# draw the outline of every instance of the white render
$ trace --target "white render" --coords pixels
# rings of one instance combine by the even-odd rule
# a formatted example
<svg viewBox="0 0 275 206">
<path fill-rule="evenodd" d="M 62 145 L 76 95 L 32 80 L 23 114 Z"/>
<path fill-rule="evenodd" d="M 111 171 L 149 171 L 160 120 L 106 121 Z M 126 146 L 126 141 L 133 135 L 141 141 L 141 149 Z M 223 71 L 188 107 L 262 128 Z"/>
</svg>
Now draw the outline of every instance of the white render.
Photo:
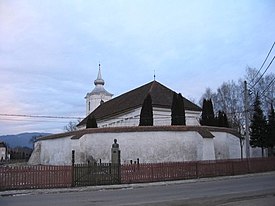
<svg viewBox="0 0 275 206">
<path fill-rule="evenodd" d="M 69 137 L 60 138 L 52 140 L 43 141 L 39 141 L 35 143 L 35 149 L 30 159 L 31 161 L 31 158 L 36 159 L 35 161 L 40 161 L 42 165 L 43 164 L 48 165 L 67 165 L 71 164 L 71 150 L 73 149 L 72 145 L 71 136 L 67 136 Z M 38 151 L 36 154 L 36 150 Z"/>
<path fill-rule="evenodd" d="M 235 136 L 229 133 L 217 132 L 212 132 L 212 133 L 215 137 L 214 136 L 214 141 L 215 155 L 216 159 L 225 159 L 229 156 L 234 159 L 239 158 L 240 150 L 240 145 L 241 143 L 239 138 L 237 142 Z M 261 148 L 254 148 L 250 147 L 250 157 L 252 158 L 257 157 L 261 157 Z M 243 143 L 243 157 L 246 158 L 245 144 L 245 140 Z M 267 158 L 267 149 L 264 150 L 264 154 Z"/>
<path fill-rule="evenodd" d="M 140 163 L 147 163 L 170 162 L 224 159 L 233 159 L 241 157 L 241 151 L 239 142 L 239 138 L 231 134 L 224 132 L 210 132 L 215 136 L 212 138 L 204 138 L 196 131 L 145 131 L 129 132 L 125 131 L 123 132 L 111 132 L 89 133 L 85 134 L 78 139 L 71 139 L 71 135 L 60 138 L 41 140 L 35 144 L 35 149 L 29 161 L 30 164 L 63 165 L 67 165 L 71 164 L 71 158 L 72 150 L 75 150 L 75 163 L 84 163 L 89 160 L 95 161 L 110 162 L 111 154 L 111 146 L 116 138 L 120 146 L 122 163 L 128 163 L 132 160 L 135 161 L 139 158 Z"/>
<path fill-rule="evenodd" d="M 214 140 L 215 154 L 216 159 L 225 159 L 229 156 L 233 158 L 233 159 L 241 157 L 240 156 L 240 140 L 238 137 L 237 142 L 235 136 L 229 133 L 217 132 L 213 132 L 211 133 L 215 136 Z M 245 154 L 244 155 L 245 157 Z"/>
<path fill-rule="evenodd" d="M 107 95 L 103 93 L 99 94 L 96 94 L 88 93 L 85 98 L 86 100 L 86 116 L 88 115 L 93 111 L 100 105 L 102 101 L 104 102 L 108 101 L 113 98 L 112 97 L 111 95 Z"/>
<path fill-rule="evenodd" d="M 200 160 L 215 160 L 215 150 L 214 145 L 213 138 L 203 138 L 202 149 L 203 153 L 202 151 L 202 159 Z M 229 155 L 228 157 L 230 157 Z"/>
<path fill-rule="evenodd" d="M 139 121 L 141 109 L 141 107 L 134 109 L 127 111 L 119 115 L 113 116 L 107 119 L 99 120 L 98 119 L 97 124 L 99 128 L 106 127 L 120 127 L 137 126 L 139 125 Z M 163 108 L 153 107 L 153 124 L 154 126 L 158 126 L 171 125 L 171 109 Z M 187 110 L 185 111 L 186 121 L 186 126 L 198 126 L 200 125 L 199 120 L 201 115 L 201 111 L 193 111 Z M 85 126 L 81 126 L 83 127 L 79 127 L 79 129 L 85 129 Z"/>
</svg>

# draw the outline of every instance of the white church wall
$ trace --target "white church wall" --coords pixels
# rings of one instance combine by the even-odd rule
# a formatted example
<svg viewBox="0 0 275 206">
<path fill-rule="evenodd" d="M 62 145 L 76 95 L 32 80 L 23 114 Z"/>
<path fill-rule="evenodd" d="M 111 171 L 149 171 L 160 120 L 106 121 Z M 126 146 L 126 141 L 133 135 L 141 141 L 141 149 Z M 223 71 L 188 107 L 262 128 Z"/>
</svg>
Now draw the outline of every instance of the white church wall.
<svg viewBox="0 0 275 206">
<path fill-rule="evenodd" d="M 156 126 L 171 125 L 171 109 L 164 108 L 160 108 L 154 107 L 153 110 L 153 118 L 154 116 L 153 120 L 154 120 L 153 124 Z"/>
<path fill-rule="evenodd" d="M 214 139 L 215 156 L 217 160 L 222 159 L 227 159 L 229 156 L 229 148 L 227 143 L 226 142 L 226 137 L 227 137 L 226 133 L 217 134 L 214 132 L 211 133 L 215 136 Z"/>
<path fill-rule="evenodd" d="M 154 122 L 154 126 L 158 126 L 171 125 L 171 109 L 163 108 L 159 108 L 155 107 L 153 108 Z M 201 112 L 186 110 L 185 113 L 186 121 L 186 125 L 189 126 L 200 126 L 199 120 L 200 118 Z"/>
<path fill-rule="evenodd" d="M 126 112 L 112 117 L 108 119 L 104 119 L 103 121 L 98 121 L 98 127 L 123 127 L 134 126 L 138 126 L 139 124 L 139 120 L 141 108 L 137 108 Z"/>
<path fill-rule="evenodd" d="M 215 156 L 216 159 L 233 159 L 240 158 L 241 156 L 241 151 L 240 142 L 239 138 L 231 134 L 222 132 L 213 132 L 211 133 L 215 136 L 214 138 Z"/>
<path fill-rule="evenodd" d="M 75 152 L 75 162 L 76 164 L 80 164 L 83 163 L 83 159 L 87 159 L 85 152 L 84 153 L 81 149 L 80 151 L 81 146 L 80 144 L 81 142 L 77 139 L 72 139 L 68 141 L 72 142 L 71 143 L 71 147 L 70 151 L 67 151 L 68 154 L 72 154 L 72 150 L 76 151 Z M 71 156 L 70 158 L 72 158 Z"/>
<path fill-rule="evenodd" d="M 212 132 L 212 133 L 215 137 L 214 136 L 215 153 L 216 159 L 234 159 L 241 158 L 241 150 L 240 139 L 233 135 L 229 133 L 217 132 Z M 258 157 L 262 157 L 262 155 L 261 148 L 254 148 L 250 147 L 250 157 L 253 158 Z M 246 145 L 244 140 L 243 145 L 243 158 L 246 158 Z M 267 150 L 265 150 L 263 155 L 267 156 Z"/>
<path fill-rule="evenodd" d="M 232 159 L 242 158 L 241 157 L 241 149 L 240 142 L 239 138 L 237 138 L 233 135 L 229 133 L 227 133 L 227 141 L 226 141 L 229 148 L 229 157 L 227 158 Z"/>
<path fill-rule="evenodd" d="M 105 101 L 104 102 L 111 100 L 109 99 L 112 99 L 112 96 L 107 96 L 103 94 L 98 94 L 90 95 L 92 94 L 87 94 L 86 99 L 86 116 L 96 109 L 101 103 L 101 101 Z"/>
<path fill-rule="evenodd" d="M 97 121 L 98 125 L 98 127 L 122 127 L 133 126 L 137 126 L 139 125 L 139 121 L 141 109 L 141 107 L 134 109 L 123 113 L 119 115 L 113 116 L 111 118 Z M 171 109 L 163 108 L 153 107 L 153 117 L 154 121 L 153 124 L 154 126 L 158 126 L 171 125 Z M 200 116 L 200 112 L 198 112 L 186 110 L 186 125 L 189 126 L 198 126 L 200 125 L 199 120 Z M 85 130 L 85 127 L 80 128 Z"/>
<path fill-rule="evenodd" d="M 75 163 L 84 163 L 88 161 L 95 161 L 110 162 L 111 154 L 111 149 L 114 139 L 117 139 L 120 146 L 122 163 L 129 163 L 131 160 L 136 161 L 138 157 L 141 164 L 142 163 L 173 162 L 222 159 L 236 158 L 240 157 L 240 146 L 237 144 L 238 138 L 230 134 L 219 132 L 213 132 L 215 136 L 214 138 L 204 138 L 196 131 L 148 131 L 126 132 L 110 132 L 90 133 L 84 134 L 80 139 L 71 139 L 72 136 L 38 141 L 35 146 L 35 149 L 30 160 L 30 164 L 63 165 L 70 165 L 72 150 L 75 150 Z"/>
<path fill-rule="evenodd" d="M 202 160 L 203 154 L 203 139 L 199 133 L 195 132 L 190 132 L 186 134 L 183 132 L 182 134 L 183 138 L 181 143 L 183 144 L 182 148 L 182 152 L 184 157 L 184 161 L 191 161 L 198 160 Z"/>
<path fill-rule="evenodd" d="M 203 146 L 202 151 L 203 151 L 202 155 L 202 159 L 200 160 L 215 160 L 215 156 L 214 145 L 213 138 L 203 138 L 203 144 L 202 144 Z"/>
<path fill-rule="evenodd" d="M 38 141 L 37 143 L 41 144 L 40 145 L 40 163 L 38 164 L 55 165 L 67 165 L 71 164 L 71 150 L 72 152 L 71 143 L 71 136 L 68 137 L 55 139 L 51 139 L 46 141 Z M 37 145 L 35 148 L 36 149 Z"/>
<path fill-rule="evenodd" d="M 198 147 L 202 142 L 202 137 L 198 133 L 194 132 L 131 132 L 127 133 L 109 133 L 87 134 L 80 138 L 81 148 L 87 156 L 92 156 L 98 162 L 100 158 L 104 162 L 110 162 L 110 149 L 115 137 L 120 145 L 121 153 L 121 159 L 122 163 L 129 163 L 132 159 L 134 162 L 138 157 L 141 163 L 165 162 L 182 161 L 189 161 L 193 160 L 202 159 L 197 152 L 199 148 Z"/>
<path fill-rule="evenodd" d="M 201 116 L 201 112 L 197 111 L 193 111 L 187 110 L 185 111 L 186 121 L 186 125 L 189 126 L 200 126 L 200 122 L 199 121 Z"/>
</svg>

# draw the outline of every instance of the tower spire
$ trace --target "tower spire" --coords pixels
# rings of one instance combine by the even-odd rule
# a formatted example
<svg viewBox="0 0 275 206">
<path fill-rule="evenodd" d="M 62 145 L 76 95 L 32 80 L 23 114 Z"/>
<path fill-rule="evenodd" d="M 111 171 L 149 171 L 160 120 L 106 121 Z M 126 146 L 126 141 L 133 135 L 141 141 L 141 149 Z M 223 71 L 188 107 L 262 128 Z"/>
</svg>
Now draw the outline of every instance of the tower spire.
<svg viewBox="0 0 275 206">
<path fill-rule="evenodd" d="M 98 68 L 98 72 L 96 80 L 94 81 L 95 87 L 94 89 L 85 96 L 86 102 L 86 115 L 88 115 L 93 111 L 100 105 L 104 102 L 105 102 L 111 99 L 113 95 L 104 89 L 104 85 L 105 83 L 103 79 L 102 80 L 101 69 L 101 65 L 99 61 Z"/>
<path fill-rule="evenodd" d="M 102 80 L 101 69 L 101 65 L 99 62 L 99 68 L 97 78 L 94 82 L 95 86 L 100 85 L 104 85 L 105 83 L 103 79 Z"/>
</svg>

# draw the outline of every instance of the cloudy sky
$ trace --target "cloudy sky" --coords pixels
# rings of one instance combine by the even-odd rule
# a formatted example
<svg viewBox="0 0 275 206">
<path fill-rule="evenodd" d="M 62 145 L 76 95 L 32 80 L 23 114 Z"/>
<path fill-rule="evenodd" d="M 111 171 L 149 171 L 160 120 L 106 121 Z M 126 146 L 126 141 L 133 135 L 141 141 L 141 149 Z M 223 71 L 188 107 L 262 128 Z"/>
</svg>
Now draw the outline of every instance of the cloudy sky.
<svg viewBox="0 0 275 206">
<path fill-rule="evenodd" d="M 99 61 L 102 66 L 102 74 L 105 81 L 105 88 L 116 96 L 153 80 L 154 70 L 156 74 L 156 80 L 187 97 L 198 101 L 207 87 L 215 89 L 225 81 L 237 80 L 244 75 L 247 66 L 259 68 L 267 54 L 275 39 L 275 0 L 269 0 L 188 0 L 175 0 L 171 1 L 163 0 L 90 0 L 0 0 L 0 79 L 1 83 L 0 92 L 0 135 L 30 131 L 53 132 L 61 132 L 70 119 L 50 119 L 2 116 L 5 114 L 84 117 L 85 113 L 85 103 L 84 96 L 94 88 L 93 82 L 97 75 Z"/>
</svg>

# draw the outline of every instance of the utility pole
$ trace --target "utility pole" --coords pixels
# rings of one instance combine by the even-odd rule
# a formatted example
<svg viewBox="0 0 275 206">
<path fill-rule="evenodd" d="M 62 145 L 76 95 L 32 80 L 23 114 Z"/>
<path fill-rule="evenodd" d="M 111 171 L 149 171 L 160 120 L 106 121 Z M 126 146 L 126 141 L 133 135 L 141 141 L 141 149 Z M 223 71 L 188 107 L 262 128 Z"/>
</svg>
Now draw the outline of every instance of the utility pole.
<svg viewBox="0 0 275 206">
<path fill-rule="evenodd" d="M 247 83 L 248 82 L 244 81 L 244 102 L 245 118 L 245 134 L 246 150 L 246 158 L 250 158 L 250 151 L 249 134 L 249 119 L 248 114 L 249 116 L 248 107 L 248 94 Z"/>
</svg>

